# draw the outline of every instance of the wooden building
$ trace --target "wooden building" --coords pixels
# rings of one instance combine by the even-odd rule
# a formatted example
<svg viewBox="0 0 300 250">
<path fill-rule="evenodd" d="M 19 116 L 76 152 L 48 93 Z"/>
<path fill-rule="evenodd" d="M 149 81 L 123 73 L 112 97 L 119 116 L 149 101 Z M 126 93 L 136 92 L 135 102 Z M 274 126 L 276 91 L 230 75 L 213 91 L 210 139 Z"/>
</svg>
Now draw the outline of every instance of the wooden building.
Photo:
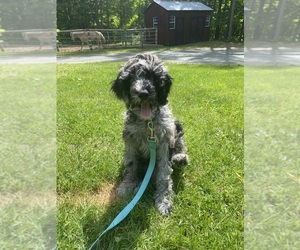
<svg viewBox="0 0 300 250">
<path fill-rule="evenodd" d="M 166 45 L 168 46 L 192 43 L 209 40 L 210 36 L 210 25 L 212 12 L 213 10 L 209 7 L 199 2 L 173 1 L 162 1 L 154 0 L 145 11 L 145 24 L 146 28 L 157 28 L 158 33 L 157 42 L 160 45 Z"/>
</svg>

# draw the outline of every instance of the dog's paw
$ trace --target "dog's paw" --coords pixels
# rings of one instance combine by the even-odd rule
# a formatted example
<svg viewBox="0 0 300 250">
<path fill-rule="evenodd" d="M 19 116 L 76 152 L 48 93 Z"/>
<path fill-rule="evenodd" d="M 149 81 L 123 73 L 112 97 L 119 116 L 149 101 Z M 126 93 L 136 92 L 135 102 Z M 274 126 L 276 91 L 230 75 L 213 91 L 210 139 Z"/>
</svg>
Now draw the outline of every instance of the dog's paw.
<svg viewBox="0 0 300 250">
<path fill-rule="evenodd" d="M 173 155 L 171 159 L 171 163 L 173 168 L 178 168 L 180 169 L 189 164 L 189 160 L 188 155 L 181 153 Z"/>
<path fill-rule="evenodd" d="M 123 181 L 117 189 L 117 192 L 118 196 L 123 197 L 127 196 L 129 194 L 134 193 L 137 187 L 138 187 L 138 183 L 124 182 Z"/>
<path fill-rule="evenodd" d="M 161 215 L 166 216 L 170 215 L 170 213 L 172 209 L 173 205 L 172 202 L 166 199 L 163 200 L 158 202 L 156 202 L 156 206 L 158 210 Z"/>
</svg>

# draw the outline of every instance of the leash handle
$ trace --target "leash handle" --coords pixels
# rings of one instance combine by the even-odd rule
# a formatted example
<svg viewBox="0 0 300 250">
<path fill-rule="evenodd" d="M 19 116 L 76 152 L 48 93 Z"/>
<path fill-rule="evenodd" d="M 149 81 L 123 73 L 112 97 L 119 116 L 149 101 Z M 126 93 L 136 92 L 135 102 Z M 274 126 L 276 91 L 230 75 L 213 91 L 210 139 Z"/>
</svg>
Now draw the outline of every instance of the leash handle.
<svg viewBox="0 0 300 250">
<path fill-rule="evenodd" d="M 144 178 L 138 191 L 134 197 L 131 201 L 116 217 L 111 223 L 98 237 L 93 243 L 88 250 L 91 250 L 105 233 L 113 228 L 126 218 L 126 217 L 133 209 L 142 196 L 149 182 L 153 172 L 156 160 L 156 144 L 155 140 L 150 140 L 149 138 L 148 143 L 150 151 L 150 160 L 147 171 Z"/>
</svg>

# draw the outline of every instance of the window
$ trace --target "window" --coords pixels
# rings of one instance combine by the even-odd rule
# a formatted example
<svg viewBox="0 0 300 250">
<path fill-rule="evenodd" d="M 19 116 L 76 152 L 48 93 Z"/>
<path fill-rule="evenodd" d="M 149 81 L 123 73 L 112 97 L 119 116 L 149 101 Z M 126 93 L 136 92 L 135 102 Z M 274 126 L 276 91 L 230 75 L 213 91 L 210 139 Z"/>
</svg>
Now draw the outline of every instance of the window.
<svg viewBox="0 0 300 250">
<path fill-rule="evenodd" d="M 158 28 L 158 17 L 153 17 L 153 28 Z"/>
<path fill-rule="evenodd" d="M 210 15 L 206 15 L 205 22 L 205 27 L 210 27 Z"/>
<path fill-rule="evenodd" d="M 176 20 L 175 16 L 170 16 L 169 19 L 169 29 L 175 29 L 175 20 Z"/>
</svg>

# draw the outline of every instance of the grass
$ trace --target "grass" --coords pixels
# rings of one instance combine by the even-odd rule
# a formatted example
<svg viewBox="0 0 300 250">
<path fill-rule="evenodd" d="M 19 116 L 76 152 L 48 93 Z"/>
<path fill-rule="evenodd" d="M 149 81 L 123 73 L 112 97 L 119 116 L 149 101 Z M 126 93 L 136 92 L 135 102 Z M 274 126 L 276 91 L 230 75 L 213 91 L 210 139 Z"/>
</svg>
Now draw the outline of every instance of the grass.
<svg viewBox="0 0 300 250">
<path fill-rule="evenodd" d="M 169 71 L 175 80 L 169 100 L 175 117 L 183 122 L 191 164 L 182 173 L 174 171 L 174 209 L 171 216 L 163 218 L 153 206 L 153 185 L 149 186 L 141 200 L 127 218 L 117 227 L 108 233 L 102 238 L 99 249 L 243 249 L 243 82 L 243 67 L 221 66 L 186 65 L 168 64 Z M 58 64 L 57 105 L 57 137 L 58 143 L 57 164 L 58 168 L 57 177 L 58 206 L 57 223 L 57 243 L 59 249 L 87 249 L 97 237 L 99 233 L 105 229 L 126 204 L 129 200 L 117 198 L 114 191 L 121 178 L 120 172 L 124 147 L 122 137 L 124 105 L 110 93 L 110 82 L 115 78 L 121 63 L 92 63 L 88 64 Z"/>
<path fill-rule="evenodd" d="M 247 67 L 245 71 L 245 248 L 250 249 L 299 249 L 299 241 L 300 221 L 294 218 L 299 217 L 300 210 L 299 199 L 299 190 L 300 176 L 299 167 L 300 163 L 299 156 L 299 126 L 300 122 L 299 87 L 299 80 L 300 74 L 299 67 Z"/>
<path fill-rule="evenodd" d="M 0 244 L 2 249 L 48 249 L 54 246 L 55 242 L 55 187 L 56 183 L 55 162 L 55 78 L 56 64 L 22 65 L 6 65 L 0 64 L 0 104 L 1 108 L 0 117 L 0 152 L 1 171 L 0 176 L 0 218 L 1 222 L 0 237 Z"/>
</svg>

